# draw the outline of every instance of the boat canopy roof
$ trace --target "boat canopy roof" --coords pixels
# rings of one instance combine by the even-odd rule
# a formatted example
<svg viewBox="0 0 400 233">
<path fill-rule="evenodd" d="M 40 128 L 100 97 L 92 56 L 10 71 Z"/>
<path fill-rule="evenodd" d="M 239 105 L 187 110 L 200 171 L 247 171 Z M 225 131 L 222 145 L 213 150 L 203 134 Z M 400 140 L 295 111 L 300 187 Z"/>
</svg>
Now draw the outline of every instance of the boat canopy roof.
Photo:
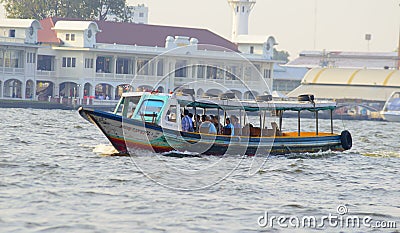
<svg viewBox="0 0 400 233">
<path fill-rule="evenodd" d="M 315 101 L 315 102 L 291 100 L 277 100 L 265 101 L 245 100 L 229 99 L 225 100 L 217 98 L 204 98 L 194 99 L 190 96 L 186 95 L 180 95 L 160 93 L 140 92 L 130 92 L 126 93 L 123 93 L 123 97 L 136 97 L 144 95 L 146 93 L 147 98 L 153 94 L 159 96 L 161 95 L 176 98 L 178 102 L 181 106 L 194 107 L 209 109 L 236 110 L 242 110 L 254 112 L 267 110 L 300 111 L 306 110 L 311 111 L 332 110 L 336 108 L 336 102 L 332 101 Z"/>
<path fill-rule="evenodd" d="M 126 97 L 135 97 L 139 96 L 140 97 L 145 93 L 147 92 L 125 92 L 121 94 L 123 95 L 121 96 Z M 149 93 L 148 91 L 147 93 Z"/>
<path fill-rule="evenodd" d="M 328 110 L 336 108 L 336 102 L 328 101 L 317 101 L 313 103 L 306 101 L 289 100 L 285 100 L 260 101 L 260 102 L 253 100 L 224 100 L 212 98 L 207 99 L 207 98 L 196 99 L 195 101 L 189 96 L 177 96 L 178 102 L 181 105 L 192 107 L 197 107 L 209 109 L 237 110 L 243 109 L 242 110 L 255 112 L 256 111 L 272 110 L 295 111 L 301 111 L 305 110 L 312 111 Z"/>
</svg>

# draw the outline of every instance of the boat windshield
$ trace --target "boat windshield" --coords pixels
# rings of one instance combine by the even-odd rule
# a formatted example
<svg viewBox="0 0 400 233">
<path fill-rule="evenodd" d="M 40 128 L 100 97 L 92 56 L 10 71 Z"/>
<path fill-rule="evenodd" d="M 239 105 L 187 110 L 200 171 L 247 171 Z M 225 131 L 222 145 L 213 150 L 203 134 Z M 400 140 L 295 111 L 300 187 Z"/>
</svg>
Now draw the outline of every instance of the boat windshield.
<svg viewBox="0 0 400 233">
<path fill-rule="evenodd" d="M 386 110 L 389 111 L 400 111 L 400 99 L 399 97 L 397 98 L 391 98 L 388 102 Z"/>
<path fill-rule="evenodd" d="M 136 96 L 132 97 L 122 97 L 116 107 L 114 111 L 114 114 L 121 115 L 125 117 L 132 117 L 133 114 L 138 103 L 140 99 L 140 96 Z"/>
</svg>

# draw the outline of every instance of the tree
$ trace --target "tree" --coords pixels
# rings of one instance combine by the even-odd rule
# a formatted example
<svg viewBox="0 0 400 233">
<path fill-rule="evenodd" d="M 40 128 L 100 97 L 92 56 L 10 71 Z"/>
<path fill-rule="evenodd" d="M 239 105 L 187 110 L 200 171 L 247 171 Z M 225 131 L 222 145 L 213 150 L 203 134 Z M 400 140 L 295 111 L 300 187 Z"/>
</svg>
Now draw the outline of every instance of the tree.
<svg viewBox="0 0 400 233">
<path fill-rule="evenodd" d="M 277 51 L 274 47 L 274 53 L 273 58 L 274 60 L 278 60 L 285 61 L 286 64 L 289 60 L 289 58 L 290 54 L 286 51 Z"/>
<path fill-rule="evenodd" d="M 97 7 L 98 12 L 99 12 L 97 16 L 99 20 L 107 20 L 107 16 L 111 14 L 116 16 L 116 17 L 120 19 L 124 17 L 125 11 L 125 9 L 127 9 L 126 1 L 124 0 L 100 0 L 99 4 L 100 3 Z"/>
<path fill-rule="evenodd" d="M 119 21 L 126 21 L 125 12 L 128 8 L 126 4 L 126 0 L 0 0 L 1 3 L 3 3 L 8 17 L 13 18 L 31 18 L 39 20 L 48 17 L 54 16 L 72 18 L 77 18 L 85 20 L 91 19 L 106 20 L 109 15 L 115 15 Z"/>
<path fill-rule="evenodd" d="M 118 17 L 117 21 L 122 22 L 132 22 L 134 21 L 133 16 L 133 7 L 127 6 L 123 9 L 123 11 L 120 17 Z"/>
<path fill-rule="evenodd" d="M 3 3 L 8 17 L 13 18 L 26 18 L 41 19 L 47 16 L 46 7 L 47 4 L 45 0 L 1 0 L 1 3 Z"/>
</svg>

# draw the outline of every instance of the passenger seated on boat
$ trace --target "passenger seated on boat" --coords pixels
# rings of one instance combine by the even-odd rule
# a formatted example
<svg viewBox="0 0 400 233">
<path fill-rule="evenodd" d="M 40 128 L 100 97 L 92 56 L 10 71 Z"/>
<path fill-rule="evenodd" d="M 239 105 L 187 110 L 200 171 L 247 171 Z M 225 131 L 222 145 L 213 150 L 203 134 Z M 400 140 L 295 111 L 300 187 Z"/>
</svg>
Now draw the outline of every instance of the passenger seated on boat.
<svg viewBox="0 0 400 233">
<path fill-rule="evenodd" d="M 271 122 L 272 129 L 274 132 L 274 136 L 282 136 L 282 133 L 279 128 L 276 122 Z"/>
<path fill-rule="evenodd" d="M 199 121 L 199 127 L 196 128 L 197 132 L 200 132 L 200 127 L 202 123 L 206 121 L 206 116 L 208 115 L 201 115 L 201 121 Z"/>
<path fill-rule="evenodd" d="M 242 128 L 239 122 L 239 119 L 234 115 L 232 115 L 230 119 L 231 119 L 231 122 L 234 128 L 234 135 L 237 136 L 241 135 L 241 128 Z"/>
<path fill-rule="evenodd" d="M 170 113 L 168 117 L 168 121 L 172 122 L 176 122 L 176 114 L 174 113 Z"/>
<path fill-rule="evenodd" d="M 222 130 L 221 125 L 219 121 L 219 117 L 218 116 L 210 115 L 210 120 L 214 125 L 217 131 L 217 134 L 220 134 Z"/>
<path fill-rule="evenodd" d="M 172 112 L 169 110 L 166 112 L 165 119 L 167 121 L 172 122 L 176 122 L 176 114 Z"/>
<path fill-rule="evenodd" d="M 214 125 L 211 121 L 211 120 L 210 116 L 206 116 L 204 121 L 201 123 L 199 132 L 201 133 L 212 134 L 217 134 L 217 131 Z"/>
<path fill-rule="evenodd" d="M 193 122 L 193 126 L 196 132 L 197 131 L 198 131 L 200 124 L 201 126 L 202 121 L 200 115 L 197 114 L 195 117 L 195 120 Z"/>
<path fill-rule="evenodd" d="M 270 129 L 266 127 L 266 128 L 261 130 L 261 134 L 263 134 L 260 136 L 265 136 L 269 137 L 276 136 L 276 129 Z"/>
<path fill-rule="evenodd" d="M 131 111 L 128 115 L 127 117 L 130 118 L 132 118 L 133 114 L 135 110 L 135 107 L 132 107 Z"/>
<path fill-rule="evenodd" d="M 223 129 L 223 134 L 225 135 L 229 135 L 234 136 L 234 128 L 232 124 L 231 123 L 230 118 L 226 118 L 226 125 Z"/>
<path fill-rule="evenodd" d="M 251 124 L 246 124 L 242 129 L 242 136 L 250 136 L 251 128 L 254 126 Z"/>
<path fill-rule="evenodd" d="M 225 128 L 224 126 L 222 133 L 223 135 L 227 135 L 234 136 L 233 132 L 233 128 Z"/>
<path fill-rule="evenodd" d="M 265 127 L 265 128 L 261 130 L 261 136 L 264 137 L 268 137 L 275 136 L 276 133 L 277 132 L 272 129 Z"/>
</svg>

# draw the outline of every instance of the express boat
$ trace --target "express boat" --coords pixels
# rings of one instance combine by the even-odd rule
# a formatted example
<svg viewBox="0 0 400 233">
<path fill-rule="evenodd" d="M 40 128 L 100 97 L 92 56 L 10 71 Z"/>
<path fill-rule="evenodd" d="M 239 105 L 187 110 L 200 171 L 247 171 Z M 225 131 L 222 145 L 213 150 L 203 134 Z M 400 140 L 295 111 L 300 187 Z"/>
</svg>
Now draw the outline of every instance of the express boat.
<svg viewBox="0 0 400 233">
<path fill-rule="evenodd" d="M 400 92 L 393 92 L 386 102 L 381 113 L 382 117 L 387 121 L 394 122 L 400 122 Z"/>
<path fill-rule="evenodd" d="M 99 128 L 117 150 L 122 154 L 132 154 L 137 153 L 137 149 L 143 149 L 153 151 L 157 153 L 176 151 L 212 155 L 240 154 L 253 155 L 282 154 L 327 151 L 343 151 L 352 148 L 352 136 L 346 129 L 339 134 L 334 133 L 332 113 L 336 107 L 336 103 L 331 101 L 316 101 L 312 95 L 304 95 L 295 100 L 274 100 L 268 95 L 258 97 L 254 100 L 239 100 L 234 97 L 234 93 L 226 93 L 218 97 L 207 96 L 195 99 L 192 91 L 183 91 L 168 94 L 155 92 L 132 92 L 123 94 L 113 113 L 84 108 L 79 109 L 80 115 L 91 122 Z M 212 134 L 202 128 L 196 117 L 193 123 L 194 127 L 193 132 L 182 131 L 182 114 L 184 109 L 188 109 L 194 116 L 212 113 L 225 120 L 232 112 L 236 113 L 236 126 L 230 130 L 224 130 L 223 123 L 219 121 L 216 128 L 221 129 L 218 134 Z M 294 111 L 298 113 L 297 131 L 285 131 L 282 126 L 286 111 Z M 301 115 L 302 111 L 312 111 L 315 115 L 315 130 L 309 131 L 302 130 Z M 320 132 L 318 116 L 319 111 L 330 111 L 330 132 Z M 272 118 L 279 122 L 268 122 Z M 249 121 L 256 118 L 257 123 Z"/>
</svg>

